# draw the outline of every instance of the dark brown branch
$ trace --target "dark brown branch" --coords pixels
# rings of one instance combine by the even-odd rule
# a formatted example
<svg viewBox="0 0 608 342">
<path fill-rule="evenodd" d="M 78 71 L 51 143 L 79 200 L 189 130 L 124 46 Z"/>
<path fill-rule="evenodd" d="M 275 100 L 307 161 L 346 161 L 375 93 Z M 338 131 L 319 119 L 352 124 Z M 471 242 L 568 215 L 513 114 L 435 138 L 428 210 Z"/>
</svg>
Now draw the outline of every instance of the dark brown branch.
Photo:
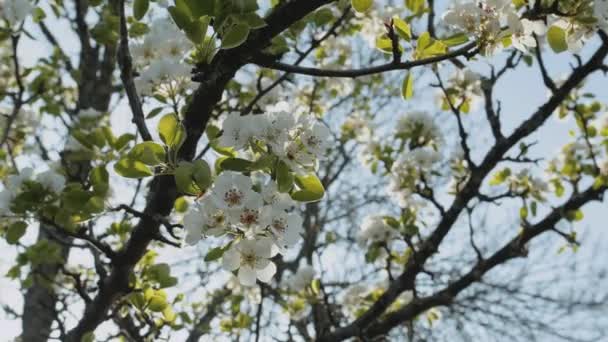
<svg viewBox="0 0 608 342">
<path fill-rule="evenodd" d="M 129 50 L 128 37 L 128 33 L 125 15 L 124 0 L 120 0 L 118 6 L 120 21 L 120 43 L 118 51 L 118 60 L 121 70 L 121 79 L 126 91 L 130 106 L 133 116 L 132 121 L 137 127 L 139 133 L 144 141 L 151 141 L 152 137 L 147 127 L 141 101 L 134 83 L 132 64 L 132 58 Z"/>
<path fill-rule="evenodd" d="M 408 70 L 418 66 L 422 66 L 439 62 L 462 56 L 469 56 L 474 54 L 476 43 L 470 43 L 458 49 L 444 55 L 406 62 L 392 62 L 372 67 L 358 69 L 340 70 L 328 70 L 309 67 L 305 67 L 268 60 L 261 58 L 254 58 L 253 62 L 260 66 L 276 70 L 292 73 L 320 77 L 354 78 L 376 74 L 397 70 Z"/>
</svg>

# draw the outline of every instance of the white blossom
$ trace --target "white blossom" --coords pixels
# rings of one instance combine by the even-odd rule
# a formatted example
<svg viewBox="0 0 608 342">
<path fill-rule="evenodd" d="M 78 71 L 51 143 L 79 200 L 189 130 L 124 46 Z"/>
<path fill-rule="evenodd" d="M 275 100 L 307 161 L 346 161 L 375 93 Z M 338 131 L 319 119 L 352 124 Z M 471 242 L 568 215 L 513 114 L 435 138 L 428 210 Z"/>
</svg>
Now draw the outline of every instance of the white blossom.
<svg viewBox="0 0 608 342">
<path fill-rule="evenodd" d="M 288 278 L 287 283 L 290 289 L 297 292 L 301 291 L 311 284 L 315 277 L 316 273 L 313 267 L 308 265 L 304 265 L 299 268 L 296 273 L 292 275 Z"/>
<path fill-rule="evenodd" d="M 242 240 L 234 244 L 229 250 L 224 253 L 222 261 L 224 269 L 231 271 L 238 270 L 238 277 L 242 286 L 252 286 L 256 284 L 256 279 L 268 283 L 276 272 L 276 267 L 274 263 L 268 259 L 274 256 L 272 247 L 273 243 L 271 239 L 265 238 L 257 240 Z"/>
<path fill-rule="evenodd" d="M 397 121 L 396 128 L 396 135 L 401 138 L 409 140 L 412 147 L 427 146 L 436 146 L 440 144 L 442 140 L 441 131 L 431 115 L 427 112 L 423 111 L 414 111 L 408 113 Z"/>
<path fill-rule="evenodd" d="M 540 21 L 533 21 L 526 19 L 520 19 L 518 15 L 514 13 L 510 13 L 507 18 L 510 31 L 512 32 L 511 39 L 512 45 L 517 49 L 525 53 L 528 53 L 528 48 L 532 48 L 537 46 L 534 34 L 541 36 L 545 34 L 546 30 L 544 22 Z"/>
<path fill-rule="evenodd" d="M 363 247 L 370 243 L 381 242 L 388 242 L 399 234 L 391 227 L 387 224 L 382 216 L 375 215 L 371 215 L 364 218 L 360 228 L 361 228 L 357 236 L 357 241 L 360 246 Z"/>
<path fill-rule="evenodd" d="M 0 3 L 0 17 L 4 17 L 13 26 L 18 24 L 26 18 L 30 14 L 34 7 L 30 0 L 5 0 Z"/>
<path fill-rule="evenodd" d="M 297 213 L 288 213 L 282 209 L 268 206 L 264 208 L 262 215 L 264 222 L 268 224 L 271 233 L 279 250 L 283 253 L 285 248 L 293 247 L 299 240 L 303 231 L 302 226 L 302 218 Z"/>
<path fill-rule="evenodd" d="M 183 222 L 186 233 L 185 238 L 185 242 L 190 245 L 196 244 L 200 239 L 206 236 L 218 236 L 224 234 L 227 228 L 227 215 L 225 211 L 217 207 L 213 201 L 208 199 L 210 195 L 205 195 L 202 201 L 191 204 L 189 211 L 184 215 Z"/>
<path fill-rule="evenodd" d="M 54 193 L 58 193 L 62 191 L 66 184 L 66 180 L 64 176 L 52 169 L 41 173 L 36 176 L 36 182 L 40 183 L 44 188 Z"/>
<path fill-rule="evenodd" d="M 236 150 L 241 150 L 247 147 L 250 140 L 259 126 L 260 127 L 264 124 L 259 120 L 262 118 L 257 118 L 252 115 L 241 116 L 239 113 L 232 113 L 226 117 L 222 124 L 222 130 L 223 132 L 218 141 L 219 146 L 226 147 L 232 147 Z"/>
</svg>

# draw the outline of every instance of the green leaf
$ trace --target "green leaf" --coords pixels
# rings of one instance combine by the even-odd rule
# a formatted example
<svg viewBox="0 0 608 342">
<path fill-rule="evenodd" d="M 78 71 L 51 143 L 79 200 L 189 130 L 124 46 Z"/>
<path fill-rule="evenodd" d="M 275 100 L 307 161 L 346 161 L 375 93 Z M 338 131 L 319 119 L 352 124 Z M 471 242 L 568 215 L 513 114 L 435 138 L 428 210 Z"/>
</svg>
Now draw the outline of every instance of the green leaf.
<svg viewBox="0 0 608 342">
<path fill-rule="evenodd" d="M 184 27 L 184 31 L 189 39 L 191 41 L 196 44 L 200 44 L 204 42 L 210 19 L 207 15 L 196 20 L 190 22 Z"/>
<path fill-rule="evenodd" d="M 39 23 L 40 22 L 46 18 L 46 14 L 42 8 L 38 7 L 36 7 L 32 12 L 32 18 L 35 23 Z"/>
<path fill-rule="evenodd" d="M 456 46 L 466 43 L 469 39 L 467 35 L 464 33 L 460 33 L 441 40 L 445 45 L 449 47 Z"/>
<path fill-rule="evenodd" d="M 89 181 L 91 184 L 95 193 L 99 195 L 105 195 L 109 189 L 109 175 L 106 169 L 106 165 L 103 165 L 92 168 L 89 174 Z"/>
<path fill-rule="evenodd" d="M 154 117 L 161 113 L 163 109 L 163 107 L 157 107 L 152 110 L 146 115 L 146 119 L 149 119 Z"/>
<path fill-rule="evenodd" d="M 402 85 L 402 95 L 405 100 L 409 99 L 413 96 L 414 90 L 414 85 L 412 72 L 409 72 L 405 78 Z"/>
<path fill-rule="evenodd" d="M 150 166 L 154 166 L 159 164 L 165 162 L 166 156 L 165 149 L 160 145 L 151 141 L 147 141 L 136 145 L 131 150 L 127 156 L 131 159 L 136 160 Z"/>
<path fill-rule="evenodd" d="M 221 40 L 221 49 L 231 49 L 236 47 L 240 45 L 245 42 L 249 34 L 250 30 L 249 24 L 241 23 L 236 23 L 228 28 L 225 33 Z"/>
<path fill-rule="evenodd" d="M 170 148 L 175 151 L 179 150 L 186 138 L 186 131 L 184 127 L 175 114 L 167 114 L 161 118 L 158 124 L 158 130 L 161 140 Z"/>
<path fill-rule="evenodd" d="M 499 185 L 506 181 L 509 176 L 511 175 L 511 171 L 508 167 L 496 173 L 492 178 L 489 183 L 489 185 L 496 186 L 494 185 Z"/>
<path fill-rule="evenodd" d="M 319 200 L 323 198 L 325 190 L 322 184 L 315 174 L 310 174 L 303 176 L 296 176 L 295 181 L 298 186 L 301 190 L 291 193 L 292 199 L 302 202 L 314 202 Z"/>
<path fill-rule="evenodd" d="M 559 53 L 567 50 L 568 46 L 566 38 L 566 32 L 562 28 L 555 26 L 551 26 L 547 32 L 547 40 L 550 46 L 554 52 Z"/>
<path fill-rule="evenodd" d="M 331 9 L 327 7 L 322 7 L 322 8 L 318 10 L 314 13 L 313 20 L 316 26 L 322 26 L 329 23 L 330 22 L 335 18 Z"/>
<path fill-rule="evenodd" d="M 425 49 L 431 45 L 432 39 L 429 32 L 423 32 L 419 37 L 417 41 L 417 45 L 416 50 L 421 51 Z"/>
<path fill-rule="evenodd" d="M 177 26 L 181 29 L 183 29 L 189 25 L 191 21 L 190 14 L 189 16 L 188 12 L 175 6 L 169 6 L 168 10 L 173 20 Z"/>
<path fill-rule="evenodd" d="M 425 0 L 404 0 L 404 2 L 407 8 L 415 14 L 420 14 L 424 9 Z"/>
<path fill-rule="evenodd" d="M 401 224 L 400 221 L 391 216 L 384 216 L 383 218 L 384 222 L 390 226 L 395 229 L 397 229 L 399 228 Z"/>
<path fill-rule="evenodd" d="M 174 208 L 176 212 L 180 213 L 184 213 L 188 210 L 189 206 L 188 202 L 185 198 L 184 196 L 177 198 L 174 204 Z"/>
<path fill-rule="evenodd" d="M 373 0 L 351 0 L 351 3 L 354 10 L 360 13 L 361 13 L 365 12 L 371 8 L 373 4 Z"/>
<path fill-rule="evenodd" d="M 278 161 L 276 169 L 276 179 L 278 187 L 278 191 L 284 193 L 290 191 L 293 186 L 294 178 L 293 174 L 287 165 L 282 161 Z"/>
<path fill-rule="evenodd" d="M 128 158 L 122 158 L 114 165 L 114 169 L 116 173 L 124 177 L 129 178 L 142 178 L 150 176 L 154 174 L 145 164 L 139 161 Z"/>
<path fill-rule="evenodd" d="M 215 8 L 216 0 L 185 0 L 194 18 L 198 18 L 206 15 L 209 16 L 213 16 L 215 13 Z"/>
<path fill-rule="evenodd" d="M 194 170 L 193 164 L 189 162 L 180 162 L 180 163 L 174 172 L 175 181 L 177 186 L 177 189 L 181 192 L 187 194 L 195 195 L 199 193 L 199 189 L 195 182 L 193 176 Z"/>
<path fill-rule="evenodd" d="M 221 169 L 224 170 L 239 171 L 237 172 L 249 171 L 253 163 L 250 161 L 245 159 L 239 158 L 228 158 L 223 160 L 220 164 Z"/>
<path fill-rule="evenodd" d="M 409 42 L 411 39 L 411 29 L 409 24 L 403 20 L 395 16 L 394 18 L 393 16 L 393 25 L 398 35 L 405 40 Z"/>
<path fill-rule="evenodd" d="M 16 244 L 25 233 L 27 227 L 27 223 L 22 221 L 18 221 L 11 224 L 8 228 L 6 232 L 6 236 L 5 237 L 8 244 Z"/>
<path fill-rule="evenodd" d="M 251 13 L 247 13 L 240 16 L 248 25 L 250 29 L 258 29 L 267 26 L 267 24 L 257 13 L 253 12 Z"/>
<path fill-rule="evenodd" d="M 521 206 L 519 214 L 521 219 L 524 220 L 527 218 L 528 214 L 528 208 L 525 206 Z"/>
<path fill-rule="evenodd" d="M 160 295 L 160 291 L 156 291 L 156 292 L 149 300 L 148 305 L 148 309 L 154 312 L 162 312 L 168 305 L 167 301 L 166 300 L 166 296 Z"/>
<path fill-rule="evenodd" d="M 392 54 L 392 41 L 385 33 L 384 35 L 377 37 L 375 42 L 376 48 L 383 52 L 388 54 Z"/>
<path fill-rule="evenodd" d="M 211 186 L 212 182 L 212 174 L 211 169 L 209 165 L 206 161 L 202 160 L 197 160 L 193 162 L 193 177 L 195 182 L 201 191 L 204 191 Z"/>
<path fill-rule="evenodd" d="M 315 279 L 310 283 L 312 292 L 316 295 L 319 295 L 321 292 L 321 284 L 319 279 Z"/>
<path fill-rule="evenodd" d="M 135 18 L 135 19 L 140 20 L 144 17 L 147 12 L 149 8 L 149 0 L 134 0 L 133 7 L 133 14 Z"/>
<path fill-rule="evenodd" d="M 225 252 L 229 249 L 231 244 L 226 245 L 228 246 L 221 247 L 217 247 L 213 248 L 208 252 L 204 258 L 204 261 L 208 262 L 217 260 L 221 258 Z"/>
<path fill-rule="evenodd" d="M 120 151 L 121 150 L 131 141 L 135 139 L 135 135 L 128 133 L 124 133 L 126 134 L 123 134 L 119 137 L 116 140 L 112 145 L 112 146 L 116 151 Z"/>
</svg>

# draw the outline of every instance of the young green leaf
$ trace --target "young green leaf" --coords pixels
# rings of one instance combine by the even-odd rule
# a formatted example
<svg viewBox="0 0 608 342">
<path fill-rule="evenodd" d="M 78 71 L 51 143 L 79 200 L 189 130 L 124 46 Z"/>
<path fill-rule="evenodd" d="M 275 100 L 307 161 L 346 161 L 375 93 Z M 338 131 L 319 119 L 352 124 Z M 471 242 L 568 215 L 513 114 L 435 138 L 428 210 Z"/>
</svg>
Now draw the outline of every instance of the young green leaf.
<svg viewBox="0 0 608 342">
<path fill-rule="evenodd" d="M 19 222 L 15 222 L 9 226 L 6 232 L 6 236 L 5 237 L 8 244 L 16 244 L 25 233 L 27 227 L 27 223 L 22 221 L 17 221 Z"/>
<path fill-rule="evenodd" d="M 142 178 L 152 176 L 153 172 L 143 163 L 139 161 L 128 158 L 122 158 L 114 165 L 114 169 L 116 173 L 124 177 L 129 178 Z"/>
<path fill-rule="evenodd" d="M 245 159 L 239 158 L 227 158 L 222 161 L 220 165 L 223 171 L 224 170 L 228 170 L 241 172 L 245 171 L 249 171 L 253 163 L 250 161 Z"/>
<path fill-rule="evenodd" d="M 278 191 L 284 193 L 290 191 L 293 185 L 294 179 L 293 174 L 287 165 L 282 161 L 278 161 L 276 169 L 276 179 L 278 187 Z"/>
<path fill-rule="evenodd" d="M 295 181 L 298 186 L 301 189 L 290 194 L 293 200 L 303 202 L 312 202 L 317 201 L 323 198 L 325 190 L 322 184 L 315 174 L 310 174 L 303 176 L 296 176 Z"/>
<path fill-rule="evenodd" d="M 148 10 L 149 6 L 149 0 L 134 0 L 133 7 L 133 14 L 135 18 L 135 19 L 140 20 L 144 17 Z"/>
<path fill-rule="evenodd" d="M 393 16 L 393 25 L 398 35 L 402 38 L 407 41 L 410 41 L 412 36 L 411 33 L 411 29 L 409 24 L 403 20 L 395 16 L 394 18 Z"/>
<path fill-rule="evenodd" d="M 131 150 L 128 155 L 131 159 L 139 161 L 147 165 L 154 166 L 159 164 L 165 162 L 166 156 L 165 149 L 160 145 L 151 141 L 147 141 L 136 145 Z"/>
<path fill-rule="evenodd" d="M 175 114 L 167 114 L 160 119 L 158 126 L 158 131 L 161 139 L 167 146 L 173 150 L 177 151 L 182 145 L 186 138 L 186 131 L 184 127 Z"/>
<path fill-rule="evenodd" d="M 551 26 L 547 32 L 547 40 L 550 46 L 554 52 L 558 53 L 568 50 L 568 45 L 566 39 L 566 32 L 561 28 L 557 26 Z"/>
<path fill-rule="evenodd" d="M 250 31 L 250 27 L 245 23 L 236 23 L 226 30 L 221 42 L 221 49 L 231 49 L 241 45 L 241 44 L 245 42 L 248 36 Z"/>
<path fill-rule="evenodd" d="M 365 12 L 371 8 L 373 4 L 373 0 L 351 0 L 351 3 L 354 10 L 360 13 L 361 13 Z"/>
<path fill-rule="evenodd" d="M 406 76 L 403 82 L 402 87 L 402 95 L 405 100 L 409 99 L 413 96 L 414 88 L 414 84 L 412 72 L 409 72 Z"/>
</svg>

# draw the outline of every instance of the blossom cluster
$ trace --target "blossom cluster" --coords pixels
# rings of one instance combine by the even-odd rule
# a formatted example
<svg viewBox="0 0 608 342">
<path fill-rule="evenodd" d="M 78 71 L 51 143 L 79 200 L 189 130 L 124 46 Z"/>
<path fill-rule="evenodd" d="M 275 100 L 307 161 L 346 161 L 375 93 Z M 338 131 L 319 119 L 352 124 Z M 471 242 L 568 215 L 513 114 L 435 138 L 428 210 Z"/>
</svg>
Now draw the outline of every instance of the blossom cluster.
<svg viewBox="0 0 608 342">
<path fill-rule="evenodd" d="M 414 204 L 413 195 L 416 191 L 418 186 L 429 184 L 434 176 L 436 166 L 441 159 L 441 154 L 437 151 L 443 140 L 440 129 L 433 119 L 427 112 L 415 111 L 408 114 L 398 120 L 395 136 L 402 140 L 402 151 L 391 167 L 390 172 L 388 190 L 391 195 L 401 207 Z"/>
<path fill-rule="evenodd" d="M 31 0 L 2 0 L 0 3 L 0 18 L 6 19 L 11 26 L 17 25 L 21 22 L 27 18 L 34 8 Z"/>
<path fill-rule="evenodd" d="M 398 232 L 389 225 L 386 222 L 384 217 L 380 215 L 371 215 L 364 218 L 361 225 L 360 230 L 357 236 L 357 242 L 359 246 L 364 247 L 371 243 L 387 243 L 391 240 L 399 236 Z"/>
<path fill-rule="evenodd" d="M 475 36 L 479 41 L 484 53 L 491 56 L 507 39 L 516 48 L 526 53 L 528 49 L 538 46 L 535 36 L 541 36 L 545 34 L 548 26 L 556 26 L 564 31 L 568 49 L 573 52 L 580 50 L 586 40 L 598 29 L 606 30 L 608 26 L 608 5 L 606 1 L 578 1 L 576 6 L 561 11 L 567 14 L 563 16 L 553 15 L 548 16 L 546 25 L 543 20 L 532 20 L 521 18 L 516 7 L 511 0 L 470 0 L 461 3 L 457 3 L 444 13 L 443 20 L 447 25 Z M 580 20 L 591 16 L 594 20 Z M 567 7 L 566 1 L 563 6 Z"/>
<path fill-rule="evenodd" d="M 184 224 L 187 234 L 184 240 L 189 244 L 194 244 L 206 236 L 229 236 L 233 239 L 229 248 L 223 255 L 223 267 L 230 271 L 238 270 L 238 276 L 241 283 L 246 286 L 253 286 L 257 279 L 264 282 L 269 282 L 276 271 L 276 266 L 269 259 L 279 252 L 283 253 L 298 242 L 302 229 L 302 218 L 296 213 L 288 211 L 295 205 L 289 195 L 278 192 L 276 183 L 271 180 L 260 186 L 260 192 L 256 191 L 250 177 L 231 171 L 224 171 L 217 178 L 210 192 L 203 197 L 184 217 Z"/>
<path fill-rule="evenodd" d="M 511 0 L 485 0 L 481 1 L 468 1 L 456 4 L 450 9 L 444 13 L 443 17 L 444 23 L 473 35 L 480 41 L 480 45 L 484 48 L 484 52 L 489 55 L 493 54 L 498 48 L 504 38 L 511 37 L 514 46 L 519 49 L 526 51 L 527 47 L 536 47 L 536 41 L 532 35 L 533 33 L 540 34 L 545 33 L 538 29 L 538 23 L 525 19 L 520 20 Z M 508 30 L 503 32 L 503 26 L 508 24 Z"/>
<path fill-rule="evenodd" d="M 306 113 L 297 114 L 290 110 L 288 104 L 283 101 L 276 105 L 267 107 L 267 111 L 263 114 L 243 116 L 237 113 L 231 114 L 225 119 L 222 125 L 222 134 L 218 143 L 221 147 L 231 147 L 238 151 L 247 150 L 254 142 L 260 142 L 266 146 L 268 151 L 287 164 L 292 171 L 301 174 L 315 170 L 319 159 L 323 158 L 330 143 L 330 131 L 326 125 Z"/>
<path fill-rule="evenodd" d="M 345 314 L 353 318 L 357 318 L 370 306 L 388 289 L 389 283 L 387 279 L 386 279 L 375 284 L 355 284 L 346 289 L 342 295 L 342 301 Z M 414 298 L 414 293 L 410 290 L 401 293 L 386 311 L 391 312 L 411 303 Z"/>
<path fill-rule="evenodd" d="M 190 207 L 183 220 L 186 232 L 185 243 L 194 244 L 206 236 L 227 237 L 229 241 L 221 250 L 223 268 L 236 272 L 241 285 L 254 286 L 257 280 L 268 283 L 276 271 L 276 265 L 270 260 L 278 253 L 284 254 L 299 241 L 302 231 L 302 218 L 294 211 L 295 203 L 286 189 L 279 190 L 277 165 L 282 162 L 288 169 L 284 173 L 306 176 L 315 172 L 319 159 L 323 158 L 329 146 L 329 128 L 308 114 L 291 110 L 286 102 L 281 102 L 273 106 L 267 106 L 265 113 L 252 115 L 229 114 L 222 123 L 221 136 L 214 138 L 213 144 L 237 156 L 260 160 L 271 160 L 271 178 L 263 172 L 224 170 L 217 176 L 211 188 Z M 269 170 L 263 167 L 261 171 Z"/>
<path fill-rule="evenodd" d="M 153 21 L 150 26 L 150 32 L 140 41 L 132 44 L 131 49 L 136 66 L 141 69 L 140 74 L 135 80 L 136 86 L 141 95 L 152 95 L 157 92 L 166 97 L 174 98 L 193 85 L 189 82 L 191 69 L 184 61 L 193 46 L 170 18 L 161 18 Z"/>
<path fill-rule="evenodd" d="M 0 193 L 0 216 L 3 222 L 7 222 L 16 216 L 11 209 L 12 203 L 19 195 L 25 191 L 34 183 L 40 185 L 44 191 L 52 195 L 56 195 L 62 191 L 66 184 L 66 180 L 64 176 L 52 168 L 48 170 L 35 175 L 33 168 L 24 168 L 17 174 L 7 176 L 4 182 L 4 189 Z"/>
</svg>

